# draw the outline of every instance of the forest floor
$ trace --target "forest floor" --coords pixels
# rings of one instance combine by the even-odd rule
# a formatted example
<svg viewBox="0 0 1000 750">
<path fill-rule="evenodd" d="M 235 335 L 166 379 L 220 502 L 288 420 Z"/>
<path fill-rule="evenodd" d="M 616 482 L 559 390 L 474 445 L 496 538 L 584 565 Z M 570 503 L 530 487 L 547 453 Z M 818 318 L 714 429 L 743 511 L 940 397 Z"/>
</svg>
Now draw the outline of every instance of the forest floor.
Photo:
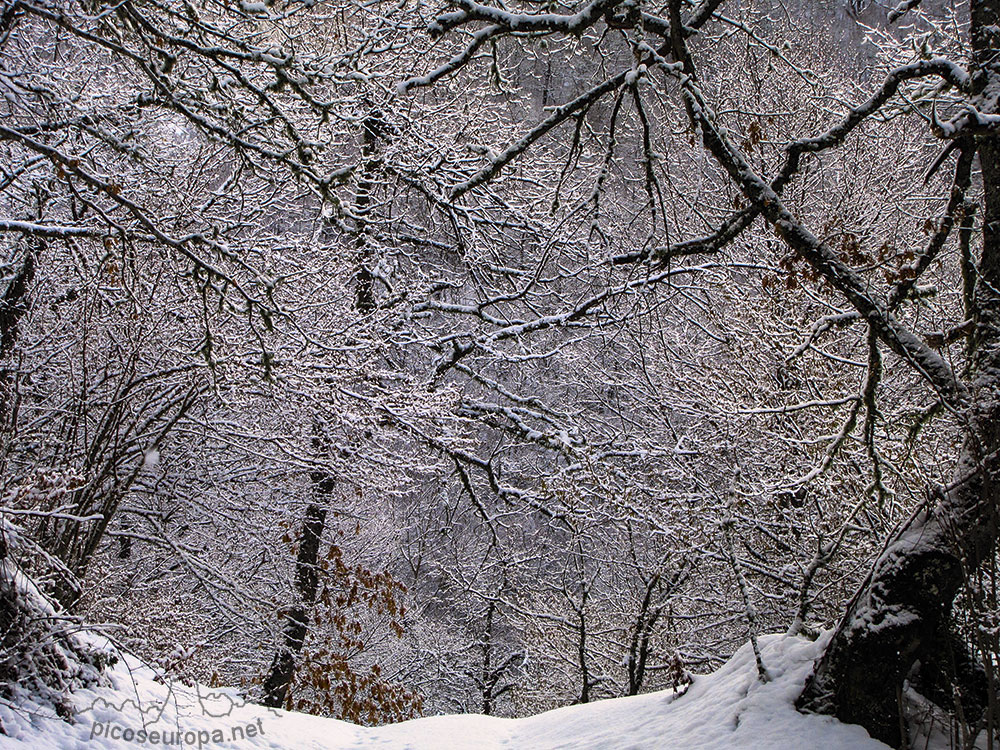
<svg viewBox="0 0 1000 750">
<path fill-rule="evenodd" d="M 816 641 L 776 635 L 760 638 L 761 653 L 771 680 L 761 683 L 749 643 L 713 674 L 697 676 L 685 693 L 668 691 L 562 708 L 522 719 L 504 719 L 470 714 L 430 717 L 374 728 L 245 703 L 235 690 L 163 682 L 152 669 L 125 654 L 109 672 L 107 686 L 73 694 L 77 714 L 71 724 L 25 699 L 15 705 L 0 705 L 0 718 L 7 736 L 0 735 L 0 749 L 25 750 L 175 747 L 190 750 L 234 748 L 285 750 L 340 750 L 378 748 L 389 750 L 557 750 L 633 750 L 659 748 L 719 750 L 807 750 L 861 750 L 887 747 L 871 739 L 861 727 L 843 725 L 832 718 L 798 713 L 792 704 L 826 638 Z"/>
<path fill-rule="evenodd" d="M 797 713 L 792 704 L 826 638 L 814 642 L 798 637 L 768 636 L 759 639 L 763 658 L 770 680 L 761 683 L 749 643 L 713 674 L 697 676 L 685 693 L 668 691 L 566 707 L 523 719 L 504 719 L 470 714 L 428 717 L 377 728 L 360 727 L 341 721 L 270 709 L 244 702 L 235 690 L 166 683 L 153 670 L 125 654 L 108 673 L 108 686 L 77 692 L 73 698 L 77 713 L 71 724 L 25 699 L 14 705 L 0 705 L 0 718 L 7 736 L 0 735 L 0 749 L 25 750 L 175 747 L 200 750 L 235 748 L 285 750 L 339 750 L 380 748 L 388 750 L 556 750 L 632 750 L 659 748 L 719 750 L 861 750 L 887 747 L 871 739 L 860 727 L 844 725 L 831 718 Z"/>
</svg>

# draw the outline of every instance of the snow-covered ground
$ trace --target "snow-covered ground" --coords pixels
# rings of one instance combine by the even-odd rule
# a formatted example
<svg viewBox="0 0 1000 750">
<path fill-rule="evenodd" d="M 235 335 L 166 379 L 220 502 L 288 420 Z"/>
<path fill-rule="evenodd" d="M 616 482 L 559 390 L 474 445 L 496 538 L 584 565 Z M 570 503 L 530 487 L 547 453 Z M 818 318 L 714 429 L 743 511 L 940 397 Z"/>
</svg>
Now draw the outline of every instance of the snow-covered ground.
<svg viewBox="0 0 1000 750">
<path fill-rule="evenodd" d="M 859 727 L 840 724 L 832 718 L 797 713 L 792 704 L 826 638 L 816 642 L 786 636 L 768 636 L 760 640 L 764 663 L 771 678 L 766 684 L 758 681 L 755 660 L 748 644 L 717 672 L 696 678 L 684 695 L 664 692 L 567 707 L 523 719 L 503 719 L 473 715 L 429 717 L 371 730 L 339 721 L 244 704 L 234 691 L 161 683 L 150 669 L 126 656 L 110 673 L 111 687 L 79 691 L 74 698 L 79 713 L 72 725 L 30 705 L 0 705 L 0 719 L 8 736 L 0 735 L 0 749 L 25 750 L 175 747 L 184 750 L 210 750 L 230 748 L 270 748 L 278 750 L 346 749 L 419 750 L 540 750 L 674 748 L 686 750 L 861 750 L 887 747 L 873 740 Z"/>
</svg>

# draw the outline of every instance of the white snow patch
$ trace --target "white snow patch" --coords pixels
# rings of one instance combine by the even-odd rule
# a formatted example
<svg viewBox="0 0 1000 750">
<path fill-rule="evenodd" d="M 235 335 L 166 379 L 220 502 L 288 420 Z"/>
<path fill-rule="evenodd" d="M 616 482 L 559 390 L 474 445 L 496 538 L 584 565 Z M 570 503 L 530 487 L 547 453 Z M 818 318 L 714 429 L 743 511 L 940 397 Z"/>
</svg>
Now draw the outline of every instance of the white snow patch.
<svg viewBox="0 0 1000 750">
<path fill-rule="evenodd" d="M 267 13 L 267 5 L 263 2 L 254 2 L 246 0 L 240 0 L 240 6 L 242 10 L 248 13 Z"/>
<path fill-rule="evenodd" d="M 653 749 L 702 750 L 861 750 L 887 747 L 871 739 L 861 727 L 843 725 L 830 717 L 799 714 L 792 705 L 828 635 L 815 642 L 796 637 L 774 635 L 760 638 L 761 653 L 772 679 L 765 684 L 758 681 L 753 653 L 748 643 L 715 673 L 697 677 L 684 695 L 669 691 L 567 707 L 523 719 L 504 719 L 475 715 L 434 716 L 377 728 L 363 728 L 339 721 L 245 704 L 234 690 L 157 683 L 154 671 L 127 656 L 109 673 L 113 687 L 79 691 L 74 697 L 79 713 L 71 725 L 27 703 L 18 706 L 0 705 L 0 720 L 9 736 L 0 735 L 0 747 L 15 750 L 87 750 L 166 747 L 202 750 L 232 748 L 283 750 L 349 750 L 381 749 L 432 750 L 625 750 Z"/>
</svg>

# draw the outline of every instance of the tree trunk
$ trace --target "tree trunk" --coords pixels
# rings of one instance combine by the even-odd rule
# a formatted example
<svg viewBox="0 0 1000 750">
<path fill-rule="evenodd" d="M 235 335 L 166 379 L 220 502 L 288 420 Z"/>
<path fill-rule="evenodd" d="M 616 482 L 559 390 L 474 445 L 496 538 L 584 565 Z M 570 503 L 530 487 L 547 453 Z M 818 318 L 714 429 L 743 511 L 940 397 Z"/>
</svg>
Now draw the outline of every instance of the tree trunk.
<svg viewBox="0 0 1000 750">
<path fill-rule="evenodd" d="M 900 704 L 903 680 L 922 671 L 921 685 L 950 694 L 955 683 L 965 682 L 977 690 L 975 670 L 962 655 L 949 659 L 952 601 L 968 577 L 996 551 L 1000 470 L 1000 272 L 1000 146 L 995 135 L 979 135 L 977 145 L 984 185 L 983 248 L 977 270 L 973 309 L 974 331 L 971 341 L 970 406 L 958 415 L 964 423 L 965 437 L 952 485 L 930 493 L 927 504 L 891 539 L 849 607 L 800 698 L 798 707 L 833 714 L 843 721 L 863 725 L 874 738 L 898 747 L 906 732 Z M 974 0 L 971 5 L 974 69 L 984 112 L 995 113 L 995 90 L 1000 89 L 1000 71 L 993 59 L 1000 48 L 1000 0 Z"/>
<path fill-rule="evenodd" d="M 295 669 L 295 661 L 303 646 L 308 632 L 309 612 L 316 599 L 319 546 L 325 525 L 328 504 L 336 481 L 330 473 L 317 468 L 311 475 L 314 500 L 306 508 L 296 565 L 296 590 L 300 601 L 287 612 L 283 635 L 283 644 L 276 653 L 264 683 L 264 706 L 283 707 Z M 356 222 L 356 247 L 359 258 L 359 268 L 355 278 L 355 308 L 363 314 L 369 314 L 377 308 L 374 285 L 375 277 L 369 267 L 375 257 L 368 234 L 368 221 L 376 171 L 379 165 L 377 154 L 377 138 L 386 128 L 377 109 L 362 122 L 362 167 L 354 207 Z M 327 454 L 329 443 L 318 425 L 312 444 L 318 461 Z"/>
<path fill-rule="evenodd" d="M 877 561 L 871 574 L 853 600 L 799 700 L 799 708 L 834 714 L 844 722 L 863 725 L 874 738 L 898 747 L 905 731 L 899 703 L 903 682 L 916 661 L 946 654 L 952 601 L 971 570 L 993 551 L 997 528 L 995 508 L 996 494 L 993 483 L 999 472 L 995 455 L 975 468 L 967 465 L 973 450 L 968 444 L 963 450 L 963 476 L 929 509 L 922 510 L 894 537 Z M 927 665 L 949 680 L 955 677 L 935 663 Z"/>
<path fill-rule="evenodd" d="M 275 655 L 263 685 L 264 696 L 263 703 L 267 707 L 279 708 L 284 706 L 288 690 L 295 672 L 296 660 L 303 647 L 308 632 L 309 614 L 317 594 L 319 552 L 327 514 L 327 509 L 335 484 L 335 478 L 324 469 L 318 468 L 311 473 L 313 499 L 308 505 L 305 511 L 296 562 L 295 587 L 299 601 L 287 611 L 281 644 Z M 318 430 L 313 439 L 314 451 L 318 461 L 324 454 L 327 443 Z"/>
<path fill-rule="evenodd" d="M 374 311 L 377 306 L 374 283 L 375 278 L 370 266 L 376 260 L 371 239 L 368 235 L 368 216 L 370 211 L 375 178 L 379 163 L 377 155 L 377 141 L 379 134 L 385 130 L 381 117 L 381 113 L 376 110 L 362 122 L 362 167 L 354 207 L 356 218 L 356 245 L 359 261 L 359 267 L 355 280 L 355 308 L 366 315 Z"/>
<path fill-rule="evenodd" d="M 29 310 L 28 290 L 35 274 L 35 257 L 41 250 L 40 244 L 27 249 L 24 261 L 18 272 L 8 285 L 0 301 L 0 360 L 5 360 L 11 355 L 18 338 L 20 320 Z M 9 430 L 13 434 L 13 422 L 8 420 L 9 404 L 12 394 L 12 368 L 0 363 L 0 429 Z"/>
</svg>

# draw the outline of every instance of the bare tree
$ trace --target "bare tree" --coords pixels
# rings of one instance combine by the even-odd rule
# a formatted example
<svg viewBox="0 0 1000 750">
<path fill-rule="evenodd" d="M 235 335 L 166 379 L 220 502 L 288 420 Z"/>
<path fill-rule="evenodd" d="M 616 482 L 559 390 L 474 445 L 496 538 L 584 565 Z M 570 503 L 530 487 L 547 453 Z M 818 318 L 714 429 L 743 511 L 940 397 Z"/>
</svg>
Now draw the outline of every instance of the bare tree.
<svg viewBox="0 0 1000 750">
<path fill-rule="evenodd" d="M 945 665 L 933 644 L 950 637 L 954 595 L 996 551 L 998 285 L 994 52 L 1000 11 L 991 0 L 974 0 L 957 12 L 907 2 L 891 17 L 913 19 L 917 42 L 881 23 L 863 44 L 849 16 L 876 13 L 862 3 L 838 13 L 859 48 L 847 56 L 837 33 L 804 38 L 778 4 L 670 3 L 660 9 L 611 0 L 539 7 L 459 0 L 446 4 L 117 4 L 96 13 L 86 4 L 13 0 L 0 16 L 4 121 L 0 126 L 0 232 L 11 259 L 3 322 L 4 419 L 28 448 L 4 455 L 25 476 L 72 436 L 64 463 L 85 473 L 74 508 L 9 507 L 35 519 L 73 577 L 127 574 L 99 557 L 106 534 L 143 550 L 139 568 L 153 578 L 182 569 L 195 601 L 225 615 L 225 635 L 195 623 L 204 643 L 232 638 L 243 671 L 265 670 L 246 645 L 264 636 L 281 643 L 264 692 L 278 704 L 311 635 L 337 637 L 307 617 L 322 604 L 319 552 L 329 531 L 333 477 L 360 498 L 334 510 L 356 516 L 358 569 L 404 571 L 415 607 L 407 673 L 421 684 L 444 647 L 471 700 L 442 696 L 436 705 L 471 705 L 493 712 L 675 684 L 687 665 L 714 663 L 763 627 L 808 633 L 849 605 L 800 703 L 865 725 L 877 738 L 899 741 L 901 688 L 916 662 L 931 694 L 975 696 L 979 679 L 962 653 Z M 304 530 L 295 556 L 277 552 L 275 517 Z M 184 464 L 156 468 L 149 451 L 173 445 Z M 54 382 L 68 373 L 75 389 L 53 407 Z M 247 543 L 235 551 L 209 538 L 218 528 Z M 552 653 L 534 655 L 523 634 L 535 633 Z M 879 75 L 855 81 L 857 54 Z M 313 447 L 312 425 L 337 438 Z M 550 673 L 543 698 L 527 683 Z"/>
<path fill-rule="evenodd" d="M 490 154 L 483 166 L 444 187 L 443 197 L 456 206 L 483 191 L 503 173 L 511 171 L 529 148 L 542 148 L 552 134 L 569 129 L 567 169 L 585 161 L 576 155 L 591 114 L 606 100 L 614 104 L 606 137 L 609 166 L 620 149 L 615 132 L 623 101 L 629 101 L 640 131 L 639 180 L 648 197 L 649 237 L 621 262 L 646 263 L 651 277 L 662 267 L 676 271 L 684 257 L 711 257 L 744 237 L 758 221 L 766 223 L 790 252 L 790 266 L 801 265 L 842 304 L 837 325 L 858 322 L 869 330 L 868 386 L 860 402 L 874 421 L 882 351 L 895 356 L 918 376 L 947 413 L 962 445 L 950 483 L 927 489 L 927 498 L 889 538 L 844 616 L 799 703 L 865 726 L 874 736 L 896 745 L 901 739 L 900 689 L 918 659 L 927 673 L 963 680 L 935 663 L 938 645 L 948 632 L 953 599 L 968 576 L 996 553 L 998 455 L 998 290 L 997 200 L 995 60 L 1000 5 L 973 0 L 962 26 L 972 52 L 969 58 L 934 56 L 933 50 L 888 71 L 859 104 L 844 106 L 839 116 L 806 136 L 784 135 L 771 160 L 756 157 L 767 117 L 761 112 L 740 137 L 733 92 L 725 88 L 726 71 L 710 59 L 713 42 L 724 27 L 741 31 L 793 75 L 808 77 L 780 48 L 761 41 L 750 24 L 726 15 L 723 2 L 703 2 L 692 7 L 676 0 L 660 13 L 632 4 L 598 0 L 548 13 L 462 1 L 433 18 L 428 31 L 456 39 L 456 53 L 430 72 L 403 85 L 409 90 L 438 83 L 473 64 L 487 44 L 514 37 L 522 46 L 562 37 L 572 46 L 604 52 L 597 81 L 550 110 L 518 139 Z M 952 153 L 958 155 L 953 181 L 945 187 L 943 213 L 930 222 L 927 245 L 910 251 L 902 266 L 879 287 L 871 276 L 872 267 L 847 245 L 809 228 L 788 197 L 802 174 L 826 154 L 847 147 L 862 132 L 877 131 L 899 94 L 912 103 L 907 109 L 926 120 L 928 134 L 945 140 L 941 156 L 924 164 L 928 181 Z M 736 193 L 736 210 L 698 236 L 682 224 L 671 231 L 664 194 L 670 188 L 663 155 L 652 146 L 659 134 L 673 126 L 660 101 L 672 95 L 682 104 L 690 129 L 718 170 L 711 176 Z M 977 179 L 981 181 L 981 252 L 969 254 L 951 282 L 965 274 L 965 308 L 944 340 L 967 342 L 967 364 L 955 367 L 904 309 L 920 297 L 919 282 L 943 259 L 942 250 L 958 225 L 970 233 L 975 200 L 970 190 L 973 155 L 978 157 Z M 519 323 L 519 333 L 538 327 L 569 324 L 592 313 L 586 301 L 562 315 Z M 877 488 L 881 485 L 878 447 L 870 447 Z M 890 14 L 894 19 L 914 10 L 919 3 L 906 3 Z M 594 196 L 603 196 L 604 172 L 597 171 Z M 686 199 L 696 207 L 698 195 Z"/>
</svg>

